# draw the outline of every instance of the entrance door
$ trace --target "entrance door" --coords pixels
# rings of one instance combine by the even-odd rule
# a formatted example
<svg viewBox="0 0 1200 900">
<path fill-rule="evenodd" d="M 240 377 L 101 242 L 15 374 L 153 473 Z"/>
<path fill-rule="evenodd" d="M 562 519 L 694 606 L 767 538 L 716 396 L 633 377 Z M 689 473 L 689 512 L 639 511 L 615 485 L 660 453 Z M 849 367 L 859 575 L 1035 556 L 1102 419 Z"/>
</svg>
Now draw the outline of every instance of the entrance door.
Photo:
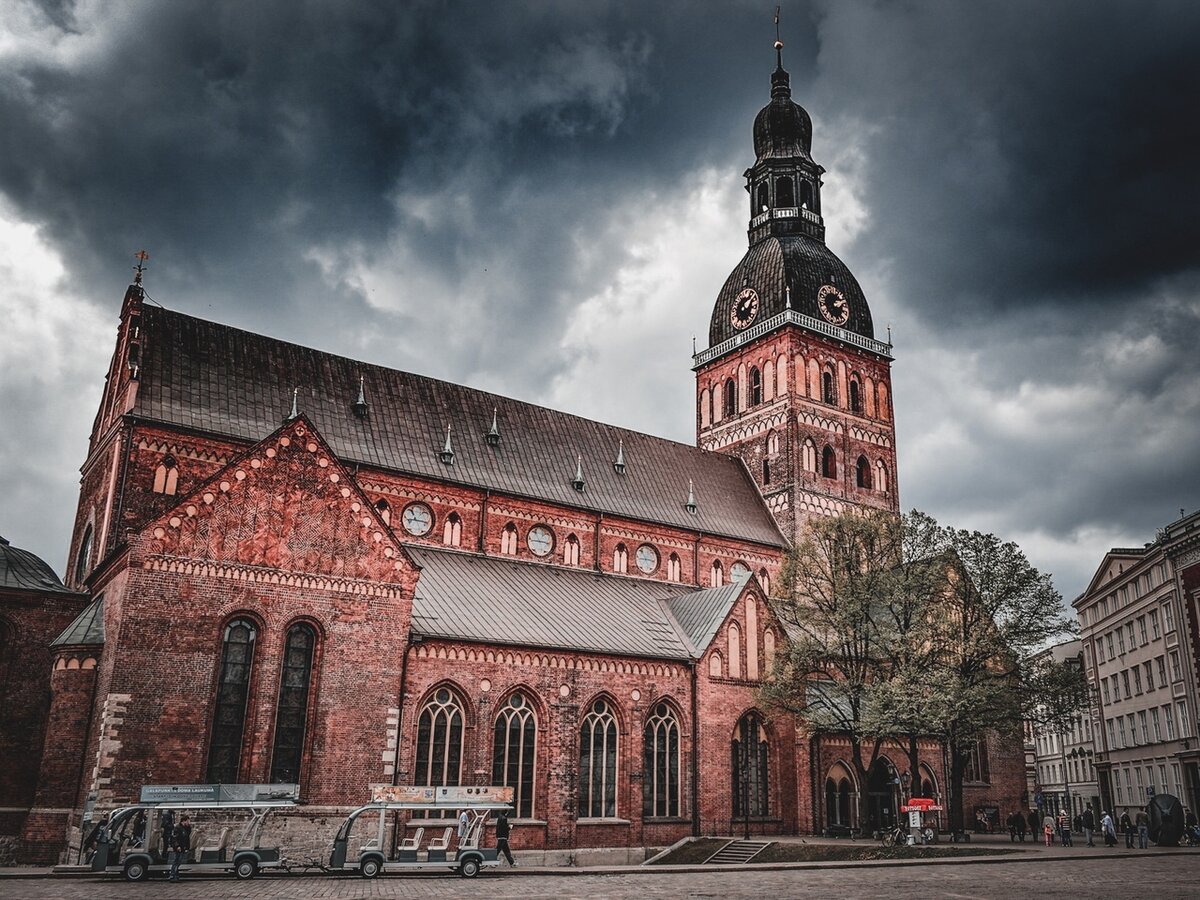
<svg viewBox="0 0 1200 900">
<path fill-rule="evenodd" d="M 868 778 L 868 803 L 871 820 L 870 824 L 872 829 L 890 828 L 896 824 L 898 811 L 897 794 L 892 767 L 886 759 L 878 759 L 871 769 Z"/>
</svg>

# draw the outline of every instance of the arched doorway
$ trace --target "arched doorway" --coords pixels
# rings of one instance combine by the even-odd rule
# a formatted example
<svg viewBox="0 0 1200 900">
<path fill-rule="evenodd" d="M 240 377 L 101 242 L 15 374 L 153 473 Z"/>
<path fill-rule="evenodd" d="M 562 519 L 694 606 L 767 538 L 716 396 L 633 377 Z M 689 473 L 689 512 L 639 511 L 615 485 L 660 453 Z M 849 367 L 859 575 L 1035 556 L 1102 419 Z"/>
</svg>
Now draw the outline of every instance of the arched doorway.
<svg viewBox="0 0 1200 900">
<path fill-rule="evenodd" d="M 824 820 L 826 829 L 835 832 L 843 832 L 847 829 L 852 829 L 856 826 L 857 814 L 855 799 L 857 793 L 852 775 L 847 766 L 840 762 L 830 768 L 825 783 L 825 813 Z"/>
<path fill-rule="evenodd" d="M 731 742 L 733 819 L 761 818 L 769 815 L 769 743 L 763 721 L 757 712 L 752 711 L 745 714 L 738 722 Z"/>
<path fill-rule="evenodd" d="M 868 773 L 868 807 L 870 818 L 869 826 L 874 830 L 890 827 L 896 825 L 898 808 L 898 788 L 894 767 L 886 757 L 879 757 Z"/>
<path fill-rule="evenodd" d="M 936 775 L 932 769 L 926 763 L 921 763 L 919 768 L 920 776 L 920 796 L 931 799 L 941 801 L 940 792 Z M 942 812 L 931 814 L 937 819 L 937 826 L 940 831 L 943 821 Z"/>
</svg>

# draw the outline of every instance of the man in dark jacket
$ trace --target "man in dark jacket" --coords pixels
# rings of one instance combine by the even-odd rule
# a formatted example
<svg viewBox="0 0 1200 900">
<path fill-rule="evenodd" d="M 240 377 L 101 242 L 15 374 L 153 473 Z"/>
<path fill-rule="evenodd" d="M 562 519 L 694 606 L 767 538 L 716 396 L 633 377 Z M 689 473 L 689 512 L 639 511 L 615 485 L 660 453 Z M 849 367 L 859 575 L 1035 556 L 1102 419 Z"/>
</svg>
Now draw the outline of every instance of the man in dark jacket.
<svg viewBox="0 0 1200 900">
<path fill-rule="evenodd" d="M 1033 840 L 1036 844 L 1038 836 L 1041 830 L 1041 820 L 1036 810 L 1031 810 L 1028 815 L 1029 830 Z"/>
<path fill-rule="evenodd" d="M 515 867 L 517 865 L 511 853 L 509 845 L 509 839 L 511 828 L 507 813 L 502 811 L 499 815 L 496 821 L 496 836 L 498 853 L 503 854 L 510 866 Z"/>
<path fill-rule="evenodd" d="M 1122 813 L 1119 821 L 1121 830 L 1125 837 L 1126 845 L 1127 849 L 1134 849 L 1134 829 L 1133 822 L 1127 811 Z"/>
<path fill-rule="evenodd" d="M 1088 847 L 1094 847 L 1094 832 L 1096 825 L 1095 816 L 1091 804 L 1088 804 L 1082 816 L 1082 826 L 1084 834 L 1086 838 Z"/>
<path fill-rule="evenodd" d="M 180 864 L 186 861 L 190 852 L 191 844 L 192 828 L 188 815 L 183 815 L 173 830 L 170 839 L 170 864 L 169 881 L 179 882 L 179 870 Z"/>
</svg>

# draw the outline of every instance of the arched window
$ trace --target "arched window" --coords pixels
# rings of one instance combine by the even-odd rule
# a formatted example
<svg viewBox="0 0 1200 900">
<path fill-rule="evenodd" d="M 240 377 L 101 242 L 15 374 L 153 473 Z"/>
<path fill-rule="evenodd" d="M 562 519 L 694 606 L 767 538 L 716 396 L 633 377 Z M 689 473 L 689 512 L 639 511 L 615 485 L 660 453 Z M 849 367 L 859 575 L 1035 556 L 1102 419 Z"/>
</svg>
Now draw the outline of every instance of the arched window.
<svg viewBox="0 0 1200 900">
<path fill-rule="evenodd" d="M 877 387 L 877 407 L 878 417 L 883 420 L 888 420 L 890 417 L 890 412 L 888 398 L 888 388 L 881 382 Z"/>
<path fill-rule="evenodd" d="M 443 535 L 443 545 L 456 547 L 461 546 L 462 526 L 462 519 L 458 514 L 452 512 L 447 517 L 444 524 Z"/>
<path fill-rule="evenodd" d="M 821 473 L 823 477 L 830 478 L 837 478 L 837 470 L 836 457 L 832 447 L 826 445 L 822 451 L 821 462 Z"/>
<path fill-rule="evenodd" d="M 722 676 L 722 659 L 719 651 L 714 651 L 710 657 L 709 664 L 709 671 L 710 677 L 718 678 Z"/>
<path fill-rule="evenodd" d="M 564 543 L 564 564 L 571 565 L 579 565 L 580 545 L 577 536 L 573 534 L 569 534 Z"/>
<path fill-rule="evenodd" d="M 762 375 L 760 370 L 756 367 L 751 367 L 749 371 L 749 399 L 750 405 L 759 405 L 762 401 Z"/>
<path fill-rule="evenodd" d="M 719 587 L 724 583 L 723 574 L 723 568 L 720 560 L 714 560 L 710 569 L 710 587 Z"/>
<path fill-rule="evenodd" d="M 645 725 L 644 737 L 643 816 L 648 817 L 670 816 L 675 817 L 680 816 L 680 752 L 679 725 L 674 712 L 667 703 L 658 703 Z"/>
<path fill-rule="evenodd" d="M 376 502 L 375 507 L 384 523 L 390 525 L 390 505 L 386 499 L 382 498 Z"/>
<path fill-rule="evenodd" d="M 806 439 L 802 448 L 802 465 L 804 470 L 815 474 L 817 470 L 817 453 L 815 443 L 810 439 Z"/>
<path fill-rule="evenodd" d="M 768 459 L 764 457 L 762 460 L 762 482 L 765 486 L 770 484 L 771 475 L 770 474 L 770 464 Z"/>
<path fill-rule="evenodd" d="M 770 576 L 768 570 L 764 567 L 758 572 L 759 581 L 764 593 L 770 596 Z"/>
<path fill-rule="evenodd" d="M 827 825 L 851 826 L 850 809 L 850 782 L 848 778 L 842 777 L 836 781 L 831 777 L 826 780 L 826 819 Z M 834 768 L 835 773 L 840 771 L 840 766 Z"/>
<path fill-rule="evenodd" d="M 776 644 L 774 632 L 770 629 L 764 630 L 764 651 L 765 667 L 769 677 L 773 669 L 776 651 Z"/>
<path fill-rule="evenodd" d="M 751 570 L 744 562 L 738 561 L 731 566 L 730 575 L 732 583 L 742 583 L 748 580 L 751 574 Z"/>
<path fill-rule="evenodd" d="M 777 383 L 775 392 L 777 396 L 784 396 L 787 392 L 787 359 L 785 355 L 781 354 L 777 359 L 776 366 L 776 379 Z"/>
<path fill-rule="evenodd" d="M 736 727 L 732 744 L 732 762 L 733 812 L 734 818 L 764 817 L 769 814 L 768 756 L 769 746 L 760 716 L 752 711 L 743 716 Z"/>
<path fill-rule="evenodd" d="M 168 495 L 175 495 L 177 491 L 178 473 L 176 458 L 167 454 L 156 469 L 154 481 L 152 488 L 153 492 Z"/>
<path fill-rule="evenodd" d="M 780 450 L 780 440 L 778 432 L 774 431 L 769 432 L 766 444 L 766 452 L 772 455 L 777 454 Z"/>
<path fill-rule="evenodd" d="M 534 780 L 537 724 L 533 709 L 528 699 L 522 693 L 515 693 L 509 699 L 497 716 L 494 727 L 492 784 L 512 787 L 514 791 L 514 810 L 518 818 L 533 818 Z"/>
<path fill-rule="evenodd" d="M 627 573 L 628 551 L 624 544 L 620 543 L 615 547 L 613 555 L 613 571 L 617 573 Z"/>
<path fill-rule="evenodd" d="M 856 485 L 860 488 L 870 489 L 871 485 L 871 468 L 869 463 L 865 456 L 860 456 L 857 461 L 856 466 Z"/>
<path fill-rule="evenodd" d="M 836 397 L 834 376 L 833 372 L 827 369 L 822 372 L 821 380 L 822 388 L 822 396 L 823 402 L 833 405 L 837 402 Z"/>
<path fill-rule="evenodd" d="M 238 619 L 229 623 L 224 629 L 222 650 L 210 740 L 207 782 L 219 784 L 238 783 L 247 704 L 257 633 L 255 625 L 247 619 Z"/>
<path fill-rule="evenodd" d="M 802 207 L 808 209 L 815 211 L 813 204 L 814 196 L 811 183 L 802 179 L 800 186 L 800 197 Z"/>
<path fill-rule="evenodd" d="M 720 386 L 714 386 L 712 390 L 708 394 L 707 400 L 708 416 L 710 422 L 715 422 L 716 408 L 716 403 L 715 399 Z"/>
<path fill-rule="evenodd" d="M 733 379 L 729 378 L 725 382 L 723 394 L 723 413 L 724 417 L 730 417 L 736 414 L 737 410 L 737 392 L 736 385 Z"/>
<path fill-rule="evenodd" d="M 299 783 L 306 728 L 312 670 L 316 643 L 316 631 L 309 623 L 299 623 L 289 628 L 285 644 L 282 674 L 278 698 L 270 783 Z"/>
<path fill-rule="evenodd" d="M 701 428 L 708 427 L 711 422 L 711 408 L 710 391 L 706 388 L 701 391 L 698 403 L 698 412 Z"/>
<path fill-rule="evenodd" d="M 772 359 L 768 359 L 765 363 L 763 367 L 762 399 L 765 401 L 771 401 L 775 392 L 775 364 Z"/>
<path fill-rule="evenodd" d="M 83 584 L 90 570 L 93 545 L 93 531 L 92 526 L 88 525 L 80 542 L 77 554 L 74 580 L 77 588 Z"/>
<path fill-rule="evenodd" d="M 861 389 L 860 384 L 857 378 L 852 378 L 848 385 L 850 411 L 857 413 L 862 413 Z"/>
<path fill-rule="evenodd" d="M 461 784 L 461 772 L 463 737 L 463 712 L 457 697 L 446 687 L 438 689 L 422 709 L 419 717 L 414 775 L 414 785 L 455 786 Z"/>
<path fill-rule="evenodd" d="M 501 538 L 501 555 L 517 555 L 518 535 L 517 529 L 514 523 L 510 522 L 504 526 Z"/>
<path fill-rule="evenodd" d="M 609 702 L 602 698 L 593 703 L 583 721 L 580 734 L 580 818 L 616 817 L 616 789 L 618 738 L 616 720 Z"/>
<path fill-rule="evenodd" d="M 669 557 L 667 563 L 667 577 L 669 581 L 676 582 L 681 581 L 681 563 L 680 559 L 676 553 L 672 553 Z"/>
<path fill-rule="evenodd" d="M 792 178 L 784 176 L 776 179 L 776 207 L 795 207 L 795 195 L 794 186 Z"/>
<path fill-rule="evenodd" d="M 741 640 L 740 629 L 736 623 L 730 622 L 727 637 L 729 678 L 741 678 Z"/>
<path fill-rule="evenodd" d="M 888 473 L 886 465 L 882 459 L 876 461 L 876 488 L 881 492 L 886 492 L 888 489 Z"/>
<path fill-rule="evenodd" d="M 768 187 L 765 181 L 758 186 L 757 197 L 757 205 L 753 212 L 754 216 L 768 208 Z"/>
</svg>

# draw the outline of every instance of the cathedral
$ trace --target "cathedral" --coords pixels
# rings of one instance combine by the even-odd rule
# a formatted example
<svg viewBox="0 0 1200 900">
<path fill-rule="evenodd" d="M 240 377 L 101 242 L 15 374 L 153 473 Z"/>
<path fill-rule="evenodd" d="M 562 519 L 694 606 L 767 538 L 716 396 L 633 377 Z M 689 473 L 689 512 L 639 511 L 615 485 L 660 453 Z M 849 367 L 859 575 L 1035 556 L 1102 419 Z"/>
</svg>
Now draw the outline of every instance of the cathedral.
<svg viewBox="0 0 1200 900">
<path fill-rule="evenodd" d="M 31 554 L 0 544 L 0 745 L 10 765 L 0 780 L 0 834 L 11 835 L 24 862 L 52 862 L 78 848 L 80 830 L 112 807 L 136 800 L 143 784 L 295 782 L 300 790 L 299 818 L 323 824 L 369 799 L 369 785 L 508 785 L 515 789 L 514 849 L 662 847 L 688 836 L 746 829 L 758 834 L 827 833 L 895 821 L 904 753 L 887 753 L 862 785 L 845 763 L 849 745 L 833 736 L 811 740 L 796 722 L 761 705 L 757 689 L 788 637 L 771 606 L 784 554 L 809 519 L 857 507 L 899 511 L 890 345 L 877 337 L 867 301 L 855 277 L 824 242 L 821 167 L 813 158 L 811 116 L 794 102 L 778 44 L 769 101 L 753 121 L 754 162 L 746 172 L 749 248 L 715 296 L 707 348 L 696 353 L 696 447 L 476 390 L 287 343 L 146 303 L 139 275 L 125 293 L 113 357 L 87 449 L 65 583 Z M 964 803 L 972 809 L 1011 811 L 1023 805 L 1024 758 L 981 744 Z M 920 773 L 906 773 L 927 797 L 943 798 L 948 776 L 941 745 L 925 742 Z M 855 797 L 868 792 L 873 822 L 858 822 Z"/>
</svg>

